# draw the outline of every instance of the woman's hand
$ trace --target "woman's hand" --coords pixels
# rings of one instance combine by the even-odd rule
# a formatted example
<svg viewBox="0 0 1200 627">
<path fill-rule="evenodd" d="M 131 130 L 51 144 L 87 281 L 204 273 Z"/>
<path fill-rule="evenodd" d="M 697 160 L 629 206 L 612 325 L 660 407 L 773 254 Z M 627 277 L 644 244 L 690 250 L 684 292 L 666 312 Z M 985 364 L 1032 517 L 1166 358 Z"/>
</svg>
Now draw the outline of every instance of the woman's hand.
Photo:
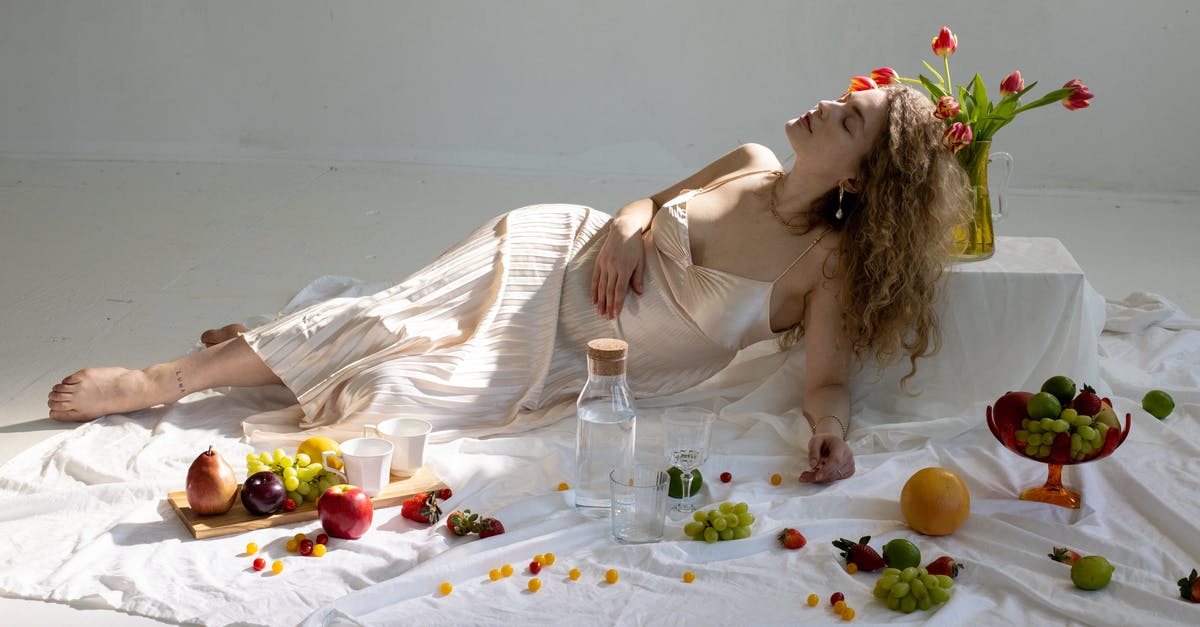
<svg viewBox="0 0 1200 627">
<path fill-rule="evenodd" d="M 847 443 L 839 435 L 823 434 L 819 433 L 810 438 L 808 460 L 811 470 L 803 471 L 799 478 L 801 482 L 825 483 L 850 477 L 855 473 L 855 466 L 853 454 Z"/>
<path fill-rule="evenodd" d="M 638 294 L 643 294 L 643 275 L 645 264 L 645 252 L 641 229 L 625 226 L 621 220 L 613 219 L 609 232 L 597 255 L 591 286 L 592 301 L 601 316 L 611 320 L 621 313 L 627 292 L 631 287 Z"/>
</svg>

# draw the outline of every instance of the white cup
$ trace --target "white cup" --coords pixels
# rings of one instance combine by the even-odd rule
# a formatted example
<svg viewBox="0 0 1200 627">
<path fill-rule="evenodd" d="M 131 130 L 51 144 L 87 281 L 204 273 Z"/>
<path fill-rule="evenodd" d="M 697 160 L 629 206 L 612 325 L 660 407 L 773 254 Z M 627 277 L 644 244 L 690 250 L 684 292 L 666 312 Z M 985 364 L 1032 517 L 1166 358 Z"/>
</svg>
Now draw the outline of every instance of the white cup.
<svg viewBox="0 0 1200 627">
<path fill-rule="evenodd" d="M 364 425 L 364 438 L 371 431 L 394 445 L 395 451 L 391 461 L 391 471 L 398 476 L 412 476 L 422 467 L 427 436 L 432 431 L 432 425 L 424 420 L 412 418 L 394 418 L 382 422 L 377 425 L 371 424 Z"/>
<path fill-rule="evenodd" d="M 338 476 L 346 483 L 360 487 L 368 496 L 375 496 L 390 482 L 389 469 L 395 446 L 387 439 L 365 437 L 348 440 L 339 445 L 340 453 L 328 450 L 322 452 L 322 463 L 327 471 Z M 332 468 L 328 460 L 334 455 L 342 460 L 344 473 Z"/>
</svg>

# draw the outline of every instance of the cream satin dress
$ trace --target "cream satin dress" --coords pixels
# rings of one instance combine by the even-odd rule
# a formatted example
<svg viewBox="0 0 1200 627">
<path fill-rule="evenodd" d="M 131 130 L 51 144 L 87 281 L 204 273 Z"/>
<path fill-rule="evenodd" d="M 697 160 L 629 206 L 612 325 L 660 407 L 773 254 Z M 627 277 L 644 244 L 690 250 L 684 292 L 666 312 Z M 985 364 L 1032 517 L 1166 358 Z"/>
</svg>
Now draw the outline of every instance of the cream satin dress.
<svg viewBox="0 0 1200 627">
<path fill-rule="evenodd" d="M 555 422 L 574 413 L 574 401 L 586 380 L 586 341 L 600 337 L 619 337 L 629 342 L 628 381 L 636 398 L 670 395 L 696 385 L 724 368 L 743 347 L 778 336 L 770 329 L 769 305 L 775 281 L 754 280 L 692 263 L 686 203 L 693 197 L 728 181 L 721 181 L 707 188 L 686 192 L 667 203 L 655 214 L 645 244 L 644 294 L 629 293 L 622 313 L 614 321 L 602 318 L 589 298 L 595 257 L 608 232 L 611 216 L 587 207 L 561 204 L 527 206 L 497 217 L 400 284 L 370 296 L 324 301 L 247 332 L 244 339 L 297 397 L 299 405 L 250 417 L 244 425 L 249 437 L 279 437 L 299 429 L 344 438 L 360 435 L 363 425 L 394 417 L 418 417 L 433 423 L 432 441 L 524 431 Z"/>
</svg>

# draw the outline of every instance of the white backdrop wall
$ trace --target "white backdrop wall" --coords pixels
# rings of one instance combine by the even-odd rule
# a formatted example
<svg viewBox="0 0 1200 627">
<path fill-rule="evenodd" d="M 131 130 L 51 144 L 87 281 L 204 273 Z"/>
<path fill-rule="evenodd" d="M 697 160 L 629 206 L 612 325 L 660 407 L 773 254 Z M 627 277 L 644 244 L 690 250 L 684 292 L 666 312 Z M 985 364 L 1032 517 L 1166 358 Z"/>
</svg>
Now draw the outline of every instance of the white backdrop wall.
<svg viewBox="0 0 1200 627">
<path fill-rule="evenodd" d="M 1196 60 L 1200 58 L 1198 6 L 1191 0 L 1145 0 L 1131 4 L 1070 0 L 842 2 L 678 0 L 530 1 L 120 0 L 3 0 L 0 11 L 0 155 L 131 159 L 389 161 L 670 177 L 693 170 L 742 141 L 757 141 L 784 152 L 782 124 L 822 99 L 838 96 L 852 76 L 886 64 L 911 77 L 922 71 L 921 60 L 937 61 L 928 45 L 940 26 L 949 25 L 960 37 L 951 72 L 958 83 L 978 71 L 993 90 L 1005 74 L 1018 68 L 1039 94 L 1078 76 L 1097 94 L 1090 109 L 1070 113 L 1057 104 L 1025 114 L 998 135 L 995 148 L 1015 153 L 1015 186 L 1148 193 L 1199 193 Z"/>
</svg>

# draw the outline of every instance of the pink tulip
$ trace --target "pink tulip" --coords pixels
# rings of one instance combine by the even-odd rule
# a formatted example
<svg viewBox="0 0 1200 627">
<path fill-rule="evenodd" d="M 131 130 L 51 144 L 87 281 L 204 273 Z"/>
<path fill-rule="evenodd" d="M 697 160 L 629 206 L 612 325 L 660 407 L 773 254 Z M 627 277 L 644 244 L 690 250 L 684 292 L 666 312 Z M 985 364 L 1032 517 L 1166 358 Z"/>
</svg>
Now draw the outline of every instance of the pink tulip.
<svg viewBox="0 0 1200 627">
<path fill-rule="evenodd" d="M 961 107 L 958 101 L 953 96 L 945 95 L 937 101 L 934 115 L 939 119 L 949 119 L 958 115 Z"/>
<path fill-rule="evenodd" d="M 932 40 L 931 45 L 933 51 L 935 55 L 945 58 L 953 54 L 957 48 L 957 37 L 946 27 L 942 27 L 937 37 Z"/>
<path fill-rule="evenodd" d="M 853 76 L 848 87 L 848 92 L 855 92 L 876 89 L 878 86 L 872 78 L 867 76 Z"/>
<path fill-rule="evenodd" d="M 952 154 L 957 152 L 971 142 L 973 138 L 973 132 L 969 125 L 959 122 L 955 122 L 946 128 L 943 137 L 943 141 Z"/>
<path fill-rule="evenodd" d="M 1087 86 L 1084 85 L 1079 78 L 1069 81 L 1062 87 L 1075 90 L 1061 101 L 1064 107 L 1069 110 L 1075 110 L 1089 107 L 1090 103 L 1086 102 L 1094 97 Z"/>
<path fill-rule="evenodd" d="M 871 72 L 871 78 L 877 85 L 881 86 L 891 84 L 898 83 L 898 76 L 895 70 L 889 67 L 882 67 L 876 69 Z"/>
<path fill-rule="evenodd" d="M 1015 71 L 1004 78 L 999 88 L 1001 96 L 1005 96 L 1018 93 L 1024 89 L 1024 83 L 1019 71 Z"/>
</svg>

